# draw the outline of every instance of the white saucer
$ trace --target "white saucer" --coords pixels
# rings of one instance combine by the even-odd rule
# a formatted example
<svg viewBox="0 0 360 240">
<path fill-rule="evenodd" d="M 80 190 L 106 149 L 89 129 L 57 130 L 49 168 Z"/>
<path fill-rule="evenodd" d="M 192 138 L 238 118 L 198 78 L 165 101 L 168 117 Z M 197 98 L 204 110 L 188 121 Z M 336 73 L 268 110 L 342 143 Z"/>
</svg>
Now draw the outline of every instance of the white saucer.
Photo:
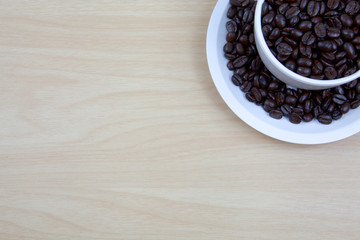
<svg viewBox="0 0 360 240">
<path fill-rule="evenodd" d="M 340 120 L 334 121 L 329 125 L 324 125 L 315 120 L 309 123 L 303 122 L 297 125 L 291 123 L 285 118 L 278 120 L 272 119 L 262 108 L 248 101 L 245 97 L 244 93 L 231 82 L 232 72 L 227 69 L 227 61 L 224 56 L 223 47 L 226 42 L 226 30 L 225 25 L 228 20 L 226 15 L 229 5 L 229 0 L 219 0 L 212 14 L 209 25 L 207 35 L 207 56 L 209 68 L 214 82 L 220 94 L 226 103 L 236 115 L 250 126 L 262 133 L 273 138 L 283 141 L 300 144 L 322 144 L 337 141 L 352 136 L 360 131 L 360 109 L 352 110 L 343 116 Z"/>
</svg>

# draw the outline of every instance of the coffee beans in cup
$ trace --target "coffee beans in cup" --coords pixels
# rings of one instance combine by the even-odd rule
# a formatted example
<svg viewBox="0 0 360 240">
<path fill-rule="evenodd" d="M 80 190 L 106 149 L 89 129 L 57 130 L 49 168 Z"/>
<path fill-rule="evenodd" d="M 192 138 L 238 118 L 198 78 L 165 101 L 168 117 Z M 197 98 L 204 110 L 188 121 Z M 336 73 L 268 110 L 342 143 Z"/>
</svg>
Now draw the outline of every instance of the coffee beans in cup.
<svg viewBox="0 0 360 240">
<path fill-rule="evenodd" d="M 353 0 L 327 0 L 323 1 L 315 0 L 270 0 L 263 5 L 262 14 L 262 26 L 265 39 L 268 46 L 277 59 L 289 69 L 303 76 L 315 79 L 324 80 L 330 80 L 345 77 L 354 73 L 360 69 L 360 54 L 358 53 L 360 49 L 360 5 L 359 1 Z"/>
<path fill-rule="evenodd" d="M 330 124 L 335 120 L 339 120 L 343 115 L 360 106 L 360 81 L 356 80 L 335 88 L 315 91 L 291 88 L 276 78 L 264 65 L 256 49 L 253 28 L 254 15 L 256 2 L 252 0 L 230 0 L 230 6 L 227 12 L 228 21 L 225 27 L 227 31 L 226 42 L 223 48 L 224 56 L 228 61 L 227 68 L 233 72 L 231 80 L 244 93 L 247 100 L 263 108 L 272 118 L 277 119 L 287 118 L 291 123 L 298 124 L 302 122 L 309 122 L 315 119 L 322 124 Z M 307 9 L 308 3 L 301 1 L 300 5 L 292 6 L 299 3 L 295 0 L 287 5 L 279 4 L 276 12 L 269 2 L 265 2 L 263 10 L 264 22 L 263 31 L 267 32 L 267 36 L 276 39 L 273 44 L 285 56 L 292 50 L 289 58 L 284 61 L 287 67 L 308 74 L 309 68 L 317 73 L 316 75 L 334 75 L 333 67 L 338 73 L 340 67 L 347 63 L 348 56 L 346 51 L 339 51 L 335 54 L 331 51 L 314 51 L 310 45 L 296 43 L 296 38 L 290 36 L 300 36 L 300 32 L 295 29 L 289 30 L 291 24 L 298 26 L 298 30 L 306 32 L 314 28 L 314 22 L 320 23 L 321 19 L 315 13 L 320 12 L 322 5 L 308 12 L 315 16 L 305 20 L 300 19 L 306 17 L 302 10 Z M 320 59 L 313 59 L 310 54 L 319 54 L 319 52 L 327 58 L 334 59 L 330 53 L 334 54 L 339 63 L 334 65 L 323 64 Z M 327 49 L 332 49 L 334 42 L 325 39 L 323 43 L 317 42 L 318 48 Z M 327 9 L 339 9 L 340 2 L 335 1 L 325 3 Z M 318 37 L 313 38 L 309 33 L 304 42 L 315 44 Z M 320 36 L 324 35 L 322 25 L 316 29 Z M 349 26 L 351 21 L 346 17 L 342 19 Z M 290 32 L 288 36 L 281 35 L 281 31 Z M 360 22 L 360 18 L 354 18 L 353 23 Z M 352 8 L 348 7 L 348 12 L 356 12 Z M 274 21 L 279 31 L 272 27 Z M 294 51 L 295 44 L 299 44 L 298 49 Z M 331 34 L 337 34 L 336 30 L 332 30 Z M 335 13 L 328 13 L 329 17 Z M 335 41 L 340 41 L 340 37 Z M 287 1 L 278 1 L 283 3 Z"/>
</svg>

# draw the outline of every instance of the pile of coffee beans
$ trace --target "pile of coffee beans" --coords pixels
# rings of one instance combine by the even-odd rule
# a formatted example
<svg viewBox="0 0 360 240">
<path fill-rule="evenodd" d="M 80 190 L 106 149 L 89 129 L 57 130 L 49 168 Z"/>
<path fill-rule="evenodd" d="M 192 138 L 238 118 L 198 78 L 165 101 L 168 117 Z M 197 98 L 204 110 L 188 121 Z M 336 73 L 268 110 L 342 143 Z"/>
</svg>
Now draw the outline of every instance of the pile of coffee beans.
<svg viewBox="0 0 360 240">
<path fill-rule="evenodd" d="M 277 59 L 281 62 L 289 69 L 301 75 L 315 79 L 327 80 L 344 77 L 355 73 L 360 67 L 360 54 L 357 53 L 360 49 L 360 4 L 358 0 L 269 0 L 263 4 L 262 13 L 262 30 L 268 46 Z"/>
<path fill-rule="evenodd" d="M 316 118 L 321 124 L 329 124 L 336 120 L 340 119 L 343 115 L 360 106 L 360 81 L 356 80 L 344 85 L 335 88 L 318 91 L 313 91 L 301 89 L 296 89 L 289 87 L 284 83 L 279 80 L 267 70 L 259 56 L 256 48 L 253 30 L 254 15 L 256 2 L 253 0 L 230 0 L 230 6 L 227 13 L 229 20 L 226 24 L 227 33 L 226 38 L 227 42 L 223 49 L 225 56 L 228 61 L 227 68 L 233 71 L 232 82 L 244 92 L 247 100 L 261 106 L 272 118 L 279 119 L 284 117 L 288 118 L 291 123 L 298 124 L 302 122 L 309 122 Z"/>
</svg>

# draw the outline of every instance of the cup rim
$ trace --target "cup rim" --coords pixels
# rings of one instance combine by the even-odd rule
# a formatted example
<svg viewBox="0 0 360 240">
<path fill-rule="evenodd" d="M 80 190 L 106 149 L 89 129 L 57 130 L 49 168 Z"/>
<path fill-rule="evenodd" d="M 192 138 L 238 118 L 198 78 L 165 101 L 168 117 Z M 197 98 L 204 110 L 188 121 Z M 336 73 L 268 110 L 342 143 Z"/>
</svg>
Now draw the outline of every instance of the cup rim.
<svg viewBox="0 0 360 240">
<path fill-rule="evenodd" d="M 288 77 L 292 79 L 297 82 L 304 84 L 320 87 L 325 87 L 331 85 L 342 85 L 357 79 L 360 78 L 360 69 L 354 73 L 350 75 L 345 77 L 328 80 L 321 80 L 305 77 L 291 70 L 286 67 L 273 55 L 265 41 L 265 38 L 262 31 L 262 21 L 261 19 L 262 7 L 265 0 L 257 0 L 257 2 L 254 19 L 254 37 L 258 39 L 259 46 L 262 50 L 265 56 L 274 64 L 277 69 Z"/>
</svg>

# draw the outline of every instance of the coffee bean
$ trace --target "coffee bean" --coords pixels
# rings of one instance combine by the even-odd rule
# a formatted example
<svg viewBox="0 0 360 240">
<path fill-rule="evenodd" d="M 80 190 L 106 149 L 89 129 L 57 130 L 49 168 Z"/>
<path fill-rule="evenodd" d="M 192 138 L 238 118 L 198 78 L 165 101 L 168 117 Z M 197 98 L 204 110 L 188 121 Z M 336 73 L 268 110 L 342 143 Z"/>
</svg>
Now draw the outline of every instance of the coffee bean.
<svg viewBox="0 0 360 240">
<path fill-rule="evenodd" d="M 324 38 L 327 34 L 327 28 L 326 30 L 327 26 L 323 23 L 317 23 L 314 28 L 316 36 L 320 38 Z"/>
<path fill-rule="evenodd" d="M 254 97 L 256 101 L 256 102 L 260 102 L 262 98 L 262 97 L 261 93 L 257 87 L 253 87 L 251 90 L 252 97 L 253 95 Z"/>
<path fill-rule="evenodd" d="M 305 10 L 309 1 L 310 0 L 301 0 L 299 8 L 301 9 L 299 10 Z"/>
<path fill-rule="evenodd" d="M 315 74 L 321 74 L 323 71 L 323 64 L 318 60 L 314 60 L 313 64 L 314 62 L 314 64 L 312 68 L 312 73 Z"/>
<path fill-rule="evenodd" d="M 302 31 L 298 29 L 294 29 L 290 34 L 290 37 L 296 40 L 302 37 L 303 33 Z"/>
<path fill-rule="evenodd" d="M 237 32 L 237 26 L 236 22 L 232 21 L 228 21 L 226 24 L 226 27 L 227 31 L 233 33 L 233 32 Z"/>
<path fill-rule="evenodd" d="M 354 34 L 353 30 L 349 29 L 342 29 L 341 32 L 342 36 L 345 40 L 349 40 L 349 41 L 353 39 L 355 34 Z"/>
<path fill-rule="evenodd" d="M 319 115 L 317 119 L 318 119 L 319 122 L 323 124 L 328 125 L 332 123 L 332 117 L 330 115 L 324 114 L 320 114 L 322 115 Z"/>
<path fill-rule="evenodd" d="M 360 105 L 360 100 L 355 100 L 350 103 L 351 107 L 351 109 L 355 109 L 359 107 Z"/>
<path fill-rule="evenodd" d="M 300 52 L 303 56 L 311 58 L 312 56 L 312 50 L 310 46 L 307 46 L 301 42 L 299 46 L 299 50 Z"/>
<path fill-rule="evenodd" d="M 288 3 L 284 3 L 280 5 L 278 9 L 278 13 L 282 15 L 285 15 L 286 12 L 290 7 Z"/>
<path fill-rule="evenodd" d="M 310 21 L 301 21 L 298 26 L 298 29 L 304 32 L 311 30 L 313 26 L 313 23 Z"/>
<path fill-rule="evenodd" d="M 326 60 L 331 62 L 335 60 L 335 55 L 331 52 L 322 52 L 321 55 L 325 60 L 326 58 Z"/>
<path fill-rule="evenodd" d="M 226 37 L 227 42 L 231 42 L 231 43 L 235 41 L 237 37 L 237 34 L 233 32 L 229 32 Z"/>
<path fill-rule="evenodd" d="M 263 107 L 266 112 L 270 112 L 270 111 L 275 109 L 276 108 L 276 104 L 274 100 L 270 99 L 266 99 L 264 103 Z"/>
<path fill-rule="evenodd" d="M 300 13 L 300 9 L 297 7 L 290 7 L 285 13 L 285 18 L 287 19 L 291 19 L 292 17 L 296 16 Z"/>
<path fill-rule="evenodd" d="M 303 118 L 304 122 L 311 122 L 314 118 L 313 114 L 309 113 L 305 113 L 307 114 L 304 114 Z"/>
<path fill-rule="evenodd" d="M 346 42 L 343 47 L 349 58 L 354 59 L 356 56 L 357 55 L 356 52 L 355 48 L 352 43 L 348 42 Z"/>
<path fill-rule="evenodd" d="M 240 56 L 240 57 L 234 60 L 234 66 L 237 68 L 239 68 L 245 65 L 248 61 L 248 57 L 246 56 Z"/>
<path fill-rule="evenodd" d="M 237 11 L 236 7 L 232 6 L 228 9 L 227 16 L 228 18 L 233 19 L 235 16 L 237 12 Z"/>
<path fill-rule="evenodd" d="M 316 40 L 315 36 L 313 35 L 311 31 L 307 31 L 309 32 L 306 32 L 303 36 L 301 40 L 303 44 L 307 45 L 311 45 L 314 44 L 314 43 Z"/>
<path fill-rule="evenodd" d="M 281 106 L 280 109 L 282 113 L 286 116 L 290 114 L 292 112 L 292 108 L 289 106 L 291 105 L 285 104 Z"/>
<path fill-rule="evenodd" d="M 304 112 L 306 113 L 310 113 L 312 111 L 313 105 L 311 100 L 309 99 L 307 99 L 304 103 Z"/>
<path fill-rule="evenodd" d="M 346 96 L 339 94 L 335 94 L 334 96 L 333 94 L 332 100 L 333 102 L 340 105 L 344 104 L 347 100 Z"/>
<path fill-rule="evenodd" d="M 360 26 L 360 14 L 356 16 L 354 21 L 357 26 Z"/>
<path fill-rule="evenodd" d="M 289 121 L 294 124 L 300 124 L 302 120 L 301 116 L 298 114 L 294 112 L 290 113 L 289 117 Z"/>
<path fill-rule="evenodd" d="M 275 16 L 275 13 L 274 12 L 270 12 L 262 18 L 262 25 L 270 24 L 272 23 Z"/>
<path fill-rule="evenodd" d="M 337 76 L 337 72 L 335 68 L 333 67 L 326 67 L 324 71 L 325 76 L 329 79 L 335 79 Z"/>
<path fill-rule="evenodd" d="M 276 92 L 275 95 L 275 101 L 277 106 L 282 106 L 284 104 L 285 100 L 285 94 L 281 92 Z"/>
<path fill-rule="evenodd" d="M 328 8 L 333 10 L 337 8 L 338 8 L 340 1 L 338 0 L 328 0 L 327 2 L 327 6 Z"/>
<path fill-rule="evenodd" d="M 284 37 L 283 40 L 291 46 L 296 48 L 298 44 L 296 40 L 286 37 Z M 294 53 L 294 50 L 293 51 Z"/>
<path fill-rule="evenodd" d="M 286 95 L 285 102 L 285 103 L 291 106 L 295 106 L 297 102 L 297 98 L 295 96 L 289 95 L 287 97 Z"/>
<path fill-rule="evenodd" d="M 237 7 L 240 7 L 243 1 L 244 0 L 230 0 L 230 4 Z"/>
<path fill-rule="evenodd" d="M 329 38 L 338 38 L 341 34 L 341 32 L 339 28 L 333 27 L 329 27 L 327 31 L 327 34 Z"/>
<path fill-rule="evenodd" d="M 283 117 L 283 113 L 279 110 L 271 110 L 269 113 L 270 117 L 274 118 L 275 119 L 281 119 Z"/>
<path fill-rule="evenodd" d="M 321 23 L 323 22 L 323 18 L 319 16 L 314 16 L 316 17 L 311 18 L 311 22 L 314 24 Z"/>
<path fill-rule="evenodd" d="M 351 107 L 350 103 L 346 102 L 345 103 L 341 105 L 340 109 L 341 113 L 345 114 L 349 112 L 351 108 Z"/>
<path fill-rule="evenodd" d="M 307 67 L 304 67 L 300 66 L 298 67 L 296 72 L 301 75 L 307 77 L 311 75 L 311 68 Z"/>
<path fill-rule="evenodd" d="M 342 115 L 341 111 L 337 108 L 336 108 L 331 115 L 334 121 L 335 120 L 339 120 L 342 116 Z"/>
<path fill-rule="evenodd" d="M 291 54 L 293 50 L 293 49 L 289 44 L 285 43 L 280 43 L 277 47 L 277 52 L 282 55 L 288 56 L 291 55 Z"/>
<path fill-rule="evenodd" d="M 299 22 L 300 20 L 298 16 L 296 15 L 291 18 L 290 19 L 288 23 L 288 25 L 292 27 L 296 26 Z"/>
<path fill-rule="evenodd" d="M 358 13 L 358 12 L 360 9 L 360 5 L 358 1 L 350 1 L 346 6 L 345 8 L 345 12 L 349 14 L 349 15 L 353 15 L 357 13 Z"/>
<path fill-rule="evenodd" d="M 320 10 L 320 6 L 319 2 L 314 1 L 310 1 L 307 6 L 307 14 L 311 17 L 313 17 L 317 15 L 318 14 Z"/>
<path fill-rule="evenodd" d="M 332 49 L 332 43 L 330 41 L 326 40 L 324 41 L 319 41 L 317 45 L 318 48 L 323 51 L 331 51 Z"/>
<path fill-rule="evenodd" d="M 286 25 L 286 20 L 284 16 L 280 14 L 277 14 L 275 17 L 275 23 L 277 27 L 281 29 L 285 27 Z"/>
<path fill-rule="evenodd" d="M 297 63 L 299 66 L 306 67 L 311 67 L 313 63 L 311 59 L 309 58 L 299 58 L 298 60 L 297 58 Z"/>
<path fill-rule="evenodd" d="M 353 25 L 353 21 L 352 17 L 351 17 L 347 14 L 342 14 L 340 17 L 341 23 L 342 21 L 343 26 L 347 27 L 351 27 Z"/>
</svg>

